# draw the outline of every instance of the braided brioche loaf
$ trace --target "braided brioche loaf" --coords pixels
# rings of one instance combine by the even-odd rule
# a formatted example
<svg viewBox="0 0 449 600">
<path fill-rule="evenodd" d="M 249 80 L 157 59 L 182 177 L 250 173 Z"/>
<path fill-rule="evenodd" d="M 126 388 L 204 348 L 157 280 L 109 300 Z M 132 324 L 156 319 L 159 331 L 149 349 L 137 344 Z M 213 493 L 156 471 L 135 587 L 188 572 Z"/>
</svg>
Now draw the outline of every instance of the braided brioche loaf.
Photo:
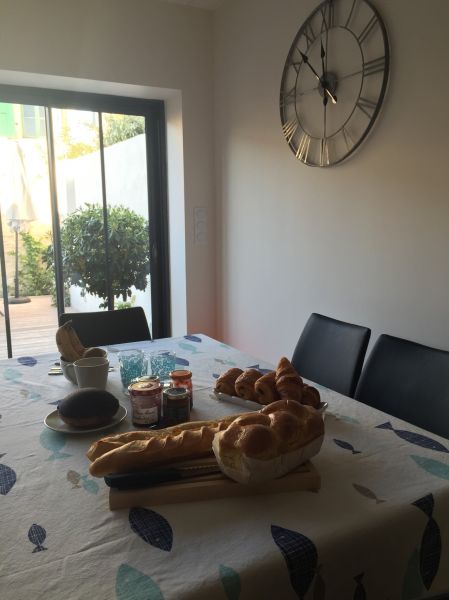
<svg viewBox="0 0 449 600">
<path fill-rule="evenodd" d="M 213 443 L 213 449 L 222 470 L 230 477 L 242 483 L 260 482 L 282 476 L 318 452 L 321 446 L 324 432 L 324 423 L 319 414 L 312 408 L 301 404 L 293 400 L 280 400 L 265 407 L 259 412 L 243 415 L 234 420 L 225 430 L 216 433 Z"/>
</svg>

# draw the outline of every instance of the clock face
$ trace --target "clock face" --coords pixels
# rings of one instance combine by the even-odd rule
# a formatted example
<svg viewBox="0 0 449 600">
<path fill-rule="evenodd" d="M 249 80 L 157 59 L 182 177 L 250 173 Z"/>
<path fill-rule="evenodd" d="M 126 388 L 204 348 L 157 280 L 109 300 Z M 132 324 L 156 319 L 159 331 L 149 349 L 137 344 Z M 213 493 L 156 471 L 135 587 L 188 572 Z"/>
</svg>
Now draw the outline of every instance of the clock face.
<svg viewBox="0 0 449 600">
<path fill-rule="evenodd" d="M 387 87 L 389 68 L 389 48 L 386 30 L 378 12 L 367 0 L 327 0 L 320 4 L 300 28 L 289 51 L 283 72 L 280 95 L 280 110 L 283 133 L 287 142 L 297 158 L 307 165 L 326 167 L 340 163 L 354 152 L 368 134 L 379 112 Z"/>
</svg>

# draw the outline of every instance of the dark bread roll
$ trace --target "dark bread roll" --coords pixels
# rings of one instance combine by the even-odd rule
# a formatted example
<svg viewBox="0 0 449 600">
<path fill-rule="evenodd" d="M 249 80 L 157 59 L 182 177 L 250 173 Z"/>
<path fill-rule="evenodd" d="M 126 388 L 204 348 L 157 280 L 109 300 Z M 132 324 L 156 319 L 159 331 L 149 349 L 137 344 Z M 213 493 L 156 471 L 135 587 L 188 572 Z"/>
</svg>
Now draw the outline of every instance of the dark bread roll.
<svg viewBox="0 0 449 600">
<path fill-rule="evenodd" d="M 119 408 L 119 403 L 116 397 L 107 391 L 94 388 L 83 388 L 66 396 L 58 405 L 59 417 L 66 423 L 71 426 L 80 428 L 99 427 L 110 423 Z"/>
</svg>

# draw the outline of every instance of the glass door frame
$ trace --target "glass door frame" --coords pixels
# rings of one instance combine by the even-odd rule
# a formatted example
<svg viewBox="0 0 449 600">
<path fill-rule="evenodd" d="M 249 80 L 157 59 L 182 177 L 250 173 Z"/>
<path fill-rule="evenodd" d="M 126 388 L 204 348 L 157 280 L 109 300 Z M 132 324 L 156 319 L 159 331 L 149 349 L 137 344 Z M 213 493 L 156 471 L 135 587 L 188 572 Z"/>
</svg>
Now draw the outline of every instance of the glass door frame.
<svg viewBox="0 0 449 600">
<path fill-rule="evenodd" d="M 163 101 L 51 89 L 4 85 L 0 85 L 0 101 L 17 104 L 36 105 L 45 107 L 46 118 L 50 189 L 55 255 L 55 272 L 58 315 L 64 312 L 61 244 L 59 234 L 59 221 L 56 186 L 56 175 L 51 113 L 51 108 L 85 110 L 102 113 L 117 113 L 129 115 L 143 116 L 145 121 L 150 252 L 150 285 L 152 309 L 152 338 L 170 337 L 171 333 L 168 218 L 165 105 Z M 104 163 L 103 144 L 100 143 L 100 152 L 102 167 L 102 183 L 104 192 Z M 7 331 L 11 331 L 9 320 L 5 318 Z M 105 200 L 103 196 L 103 206 L 105 211 Z M 108 309 L 111 310 L 111 296 Z M 9 312 L 5 309 L 5 317 Z"/>
</svg>

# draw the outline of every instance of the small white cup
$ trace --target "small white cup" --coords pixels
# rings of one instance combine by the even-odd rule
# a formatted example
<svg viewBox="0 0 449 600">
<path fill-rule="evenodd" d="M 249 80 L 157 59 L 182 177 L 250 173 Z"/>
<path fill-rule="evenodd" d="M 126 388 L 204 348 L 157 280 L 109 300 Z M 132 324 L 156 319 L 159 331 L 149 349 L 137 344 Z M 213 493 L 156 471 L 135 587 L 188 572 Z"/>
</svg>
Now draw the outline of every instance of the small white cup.
<svg viewBox="0 0 449 600">
<path fill-rule="evenodd" d="M 89 358 L 83 358 L 78 360 L 73 363 L 74 370 L 79 388 L 93 387 L 99 389 L 105 389 L 106 386 L 109 368 L 109 362 L 107 358 L 101 357 L 93 357 Z"/>
</svg>

